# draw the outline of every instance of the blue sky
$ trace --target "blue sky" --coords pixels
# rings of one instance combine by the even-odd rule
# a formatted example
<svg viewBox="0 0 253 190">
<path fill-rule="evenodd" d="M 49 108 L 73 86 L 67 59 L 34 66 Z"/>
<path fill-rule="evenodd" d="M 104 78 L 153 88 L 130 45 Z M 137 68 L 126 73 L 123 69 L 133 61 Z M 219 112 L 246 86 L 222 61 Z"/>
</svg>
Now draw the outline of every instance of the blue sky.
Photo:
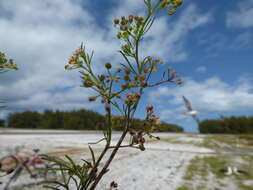
<svg viewBox="0 0 253 190">
<path fill-rule="evenodd" d="M 215 118 L 221 115 L 252 115 L 253 107 L 253 42 L 253 0 L 223 0 L 219 1 L 207 0 L 185 0 L 183 6 L 178 9 L 175 15 L 171 16 L 166 15 L 165 11 L 159 14 L 152 28 L 147 34 L 148 41 L 144 39 L 141 45 L 141 51 L 144 57 L 149 55 L 160 58 L 165 62 L 167 66 L 172 66 L 179 74 L 185 83 L 181 86 L 169 84 L 151 89 L 146 91 L 136 116 L 140 118 L 145 118 L 145 106 L 149 104 L 154 105 L 156 114 L 160 115 L 162 120 L 181 125 L 189 132 L 197 132 L 196 125 L 192 119 L 184 114 L 185 110 L 182 100 L 182 94 L 191 101 L 193 108 L 200 112 L 199 119 Z M 16 71 L 12 71 L 1 75 L 0 98 L 8 103 L 8 110 L 1 110 L 0 117 L 4 118 L 9 113 L 15 111 L 53 109 L 68 110 L 85 108 L 94 110 L 103 113 L 103 108 L 99 102 L 91 103 L 87 101 L 88 97 L 95 94 L 91 90 L 80 88 L 80 79 L 77 71 L 65 71 L 64 66 L 72 52 L 83 42 L 89 52 L 95 50 L 94 67 L 97 73 L 103 73 L 103 63 L 110 61 L 116 68 L 123 60 L 117 52 L 121 43 L 115 38 L 116 30 L 112 23 L 113 18 L 130 14 L 145 15 L 143 0 L 91 0 L 0 0 L 0 50 L 15 60 L 20 69 Z M 163 70 L 158 70 L 157 77 Z"/>
</svg>

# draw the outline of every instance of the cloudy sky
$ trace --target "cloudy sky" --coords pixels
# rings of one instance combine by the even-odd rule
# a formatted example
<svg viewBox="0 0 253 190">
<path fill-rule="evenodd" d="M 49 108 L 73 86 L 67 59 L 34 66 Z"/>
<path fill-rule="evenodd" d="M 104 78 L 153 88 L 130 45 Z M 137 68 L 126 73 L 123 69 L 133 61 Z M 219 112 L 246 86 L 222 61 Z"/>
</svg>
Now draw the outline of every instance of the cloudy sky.
<svg viewBox="0 0 253 190">
<path fill-rule="evenodd" d="M 183 126 L 187 132 L 197 132 L 196 123 L 188 116 L 186 116 L 182 96 L 186 96 L 191 102 L 194 109 L 200 112 L 199 119 L 216 118 L 222 115 L 226 116 L 235 115 L 252 115 L 253 105 L 253 0 L 223 0 L 219 1 L 207 0 L 185 0 L 183 6 L 178 9 L 175 15 L 169 16 L 164 12 L 159 14 L 153 26 L 142 43 L 141 48 L 143 56 L 151 55 L 162 59 L 168 66 L 172 66 L 179 74 L 185 83 L 180 86 L 169 84 L 151 89 L 146 91 L 136 116 L 142 119 L 145 115 L 145 105 L 150 104 L 155 105 L 155 112 L 165 121 Z M 87 98 L 95 93 L 80 87 L 80 79 L 77 71 L 65 71 L 64 66 L 72 52 L 83 42 L 88 52 L 94 50 L 93 68 L 99 73 L 103 72 L 104 63 L 110 61 L 116 68 L 123 60 L 117 52 L 121 43 L 115 38 L 116 30 L 111 21 L 116 17 L 132 14 L 145 15 L 143 0 L 28 0 L 0 0 L 0 51 L 4 52 L 17 63 L 19 70 L 5 73 L 0 76 L 0 99 L 8 103 L 8 110 L 1 110 L 0 117 L 4 118 L 9 113 L 15 111 L 52 109 L 69 110 L 85 108 L 103 112 L 100 102 L 88 103 Z M 158 75 L 163 70 L 158 70 Z"/>
</svg>

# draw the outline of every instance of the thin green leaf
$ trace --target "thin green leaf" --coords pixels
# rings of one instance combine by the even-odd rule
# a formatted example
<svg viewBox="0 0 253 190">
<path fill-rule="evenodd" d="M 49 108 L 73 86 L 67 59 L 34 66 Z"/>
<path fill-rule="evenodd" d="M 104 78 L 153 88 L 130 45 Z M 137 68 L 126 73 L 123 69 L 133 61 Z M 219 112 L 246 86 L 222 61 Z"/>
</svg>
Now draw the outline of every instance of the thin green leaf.
<svg viewBox="0 0 253 190">
<path fill-rule="evenodd" d="M 73 169 L 76 169 L 77 168 L 75 162 L 72 160 L 74 159 L 72 159 L 67 155 L 64 156 L 70 161 L 70 162 L 73 167 Z"/>
<path fill-rule="evenodd" d="M 121 51 L 119 51 L 122 55 L 126 61 L 133 73 L 134 72 L 136 74 L 137 74 L 131 63 L 129 61 L 125 54 Z M 123 64 L 122 63 L 122 65 L 123 65 Z"/>
<path fill-rule="evenodd" d="M 80 160 L 84 161 L 87 165 L 91 166 L 91 163 L 83 159 Z"/>
<path fill-rule="evenodd" d="M 149 31 L 149 30 L 153 24 L 155 19 L 156 18 L 151 18 L 149 22 L 148 20 L 148 24 L 145 26 L 144 31 L 143 35 L 144 34 L 148 33 L 146 32 Z"/>
<path fill-rule="evenodd" d="M 96 161 L 95 160 L 95 156 L 93 151 L 91 147 L 90 146 L 89 144 L 89 149 L 91 153 L 93 162 L 93 165 L 95 165 Z"/>
<path fill-rule="evenodd" d="M 78 187 L 78 183 L 76 179 L 72 176 L 69 177 L 75 182 L 76 187 Z"/>
</svg>

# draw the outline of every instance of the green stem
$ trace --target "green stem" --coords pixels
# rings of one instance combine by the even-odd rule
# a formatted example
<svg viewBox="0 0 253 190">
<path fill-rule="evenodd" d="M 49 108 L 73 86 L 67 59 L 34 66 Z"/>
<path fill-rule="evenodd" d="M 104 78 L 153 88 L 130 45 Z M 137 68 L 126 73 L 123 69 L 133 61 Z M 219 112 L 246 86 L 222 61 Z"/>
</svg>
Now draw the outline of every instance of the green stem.
<svg viewBox="0 0 253 190">
<path fill-rule="evenodd" d="M 126 121 L 127 121 L 125 129 L 122 134 L 117 144 L 113 150 L 109 158 L 106 162 L 103 168 L 92 185 L 89 190 L 94 190 L 96 187 L 98 183 L 106 172 L 111 162 L 115 156 L 118 150 L 126 135 L 129 129 L 130 125 L 130 109 L 128 109 L 128 112 Z"/>
</svg>

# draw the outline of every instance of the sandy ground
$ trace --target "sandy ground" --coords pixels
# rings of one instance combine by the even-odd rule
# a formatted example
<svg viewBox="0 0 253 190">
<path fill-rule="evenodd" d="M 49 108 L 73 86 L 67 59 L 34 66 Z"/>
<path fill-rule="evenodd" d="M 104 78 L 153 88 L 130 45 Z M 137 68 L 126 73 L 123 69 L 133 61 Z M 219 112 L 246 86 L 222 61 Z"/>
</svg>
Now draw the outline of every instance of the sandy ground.
<svg viewBox="0 0 253 190">
<path fill-rule="evenodd" d="M 215 150 L 209 148 L 196 146 L 196 143 L 201 143 L 203 140 L 203 135 L 173 134 L 159 133 L 161 134 L 154 134 L 162 138 L 160 141 L 148 141 L 145 146 L 147 150 L 143 151 L 135 149 L 127 148 L 121 149 L 111 165 L 110 166 L 110 170 L 103 178 L 97 189 L 103 190 L 108 189 L 110 183 L 113 181 L 117 182 L 119 186 L 118 190 L 175 190 L 181 186 L 184 182 L 183 178 L 190 161 L 197 156 L 202 155 L 210 155 L 215 154 Z M 16 146 L 23 146 L 28 150 L 39 148 L 41 153 L 44 153 L 57 156 L 63 156 L 66 154 L 70 155 L 74 160 L 78 161 L 82 158 L 90 159 L 87 143 L 91 142 L 95 142 L 103 137 L 102 135 L 96 132 L 70 132 L 68 135 L 68 132 L 33 131 L 26 133 L 23 131 L 8 131 L 0 131 L 0 158 L 12 152 Z M 25 184 L 33 183 L 35 182 L 24 175 L 13 184 L 12 184 L 10 189 L 16 189 L 13 187 L 21 187 L 17 189 L 33 189 L 35 190 L 42 189 L 36 186 L 20 188 Z M 92 145 L 96 155 L 99 153 L 103 147 L 103 143 Z M 113 135 L 113 142 L 115 144 L 120 135 L 118 132 Z M 1 188 L 9 177 L 7 176 L 0 179 L 3 183 L 0 187 Z M 177 139 L 177 143 L 170 143 Z"/>
</svg>

